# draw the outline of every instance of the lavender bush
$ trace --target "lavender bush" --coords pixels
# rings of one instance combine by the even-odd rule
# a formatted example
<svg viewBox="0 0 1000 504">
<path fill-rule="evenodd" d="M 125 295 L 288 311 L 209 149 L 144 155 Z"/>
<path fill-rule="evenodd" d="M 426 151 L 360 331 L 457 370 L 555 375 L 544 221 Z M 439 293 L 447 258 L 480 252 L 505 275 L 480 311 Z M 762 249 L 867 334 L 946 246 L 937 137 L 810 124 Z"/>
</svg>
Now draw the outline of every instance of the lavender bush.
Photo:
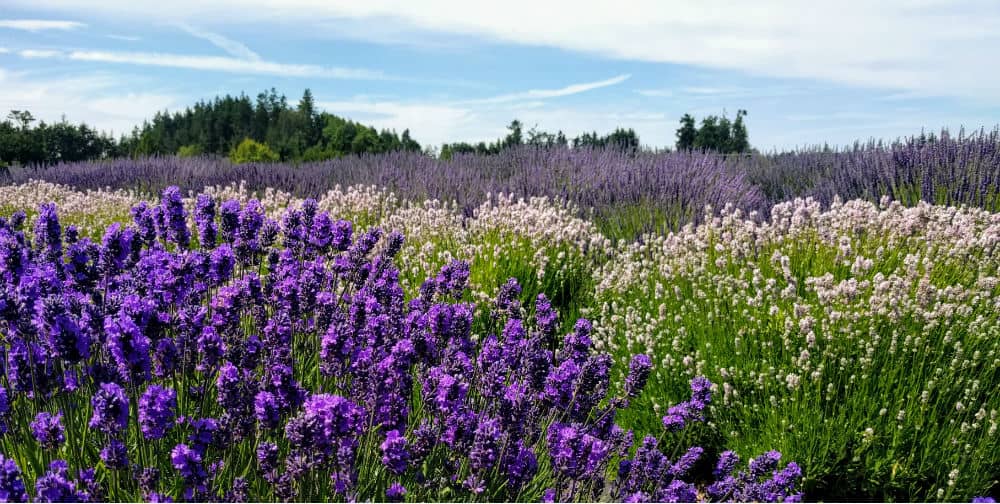
<svg viewBox="0 0 1000 504">
<path fill-rule="evenodd" d="M 274 221 L 256 201 L 216 203 L 208 194 L 196 199 L 193 230 L 177 187 L 166 188 L 158 205 L 140 204 L 133 209 L 133 225 L 111 224 L 99 244 L 60 224 L 55 205 L 43 205 L 29 235 L 22 213 L 0 220 L 0 317 L 3 336 L 3 377 L 0 392 L 0 499 L 18 501 L 98 501 L 451 500 L 644 501 L 739 500 L 796 501 L 802 473 L 793 462 L 779 468 L 779 453 L 769 452 L 743 466 L 731 451 L 714 458 L 720 446 L 684 447 L 684 432 L 704 422 L 714 386 L 703 377 L 691 381 L 691 398 L 669 409 L 659 428 L 633 447 L 633 434 L 615 420 L 641 393 L 654 365 L 647 355 L 634 356 L 622 383 L 612 383 L 612 357 L 594 350 L 589 321 L 581 319 L 561 338 L 557 314 L 543 294 L 531 308 L 522 304 L 520 285 L 511 278 L 493 302 L 479 306 L 467 301 L 468 264 L 453 261 L 423 283 L 416 298 L 405 300 L 394 259 L 405 243 L 402 234 L 374 229 L 356 233 L 348 221 L 335 220 L 309 200 Z"/>
</svg>

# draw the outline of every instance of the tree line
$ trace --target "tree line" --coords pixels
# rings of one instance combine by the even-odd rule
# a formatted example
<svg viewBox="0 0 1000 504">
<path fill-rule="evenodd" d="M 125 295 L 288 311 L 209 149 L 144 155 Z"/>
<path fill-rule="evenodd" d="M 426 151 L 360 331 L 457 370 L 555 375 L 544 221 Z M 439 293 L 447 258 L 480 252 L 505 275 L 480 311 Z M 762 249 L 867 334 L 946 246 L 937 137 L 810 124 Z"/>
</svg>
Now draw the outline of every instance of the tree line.
<svg viewBox="0 0 1000 504">
<path fill-rule="evenodd" d="M 51 124 L 41 121 L 35 124 L 36 119 L 29 111 L 13 110 L 4 121 L 0 122 L 0 167 L 13 164 L 23 165 L 64 161 L 75 161 L 120 156 L 119 143 L 112 138 L 84 124 L 76 125 L 68 123 L 65 119 Z"/>
<path fill-rule="evenodd" d="M 684 114 L 680 120 L 681 127 L 676 132 L 675 148 L 679 150 L 707 150 L 725 153 L 743 153 L 751 150 L 748 138 L 748 132 L 744 122 L 747 112 L 741 109 L 737 112 L 735 120 L 731 121 L 724 114 L 720 117 L 713 114 L 702 119 L 700 127 L 696 127 L 696 119 L 689 114 Z"/>
<path fill-rule="evenodd" d="M 639 137 L 633 129 L 618 128 L 611 133 L 601 136 L 595 132 L 585 133 L 569 140 L 561 130 L 554 134 L 539 130 L 536 125 L 526 132 L 523 131 L 523 124 L 515 118 L 507 127 L 508 132 L 506 136 L 490 143 L 482 142 L 471 144 L 466 142 L 448 143 L 442 145 L 439 156 L 444 159 L 449 159 L 455 154 L 473 154 L 486 155 L 497 154 L 506 149 L 523 145 L 527 145 L 543 147 L 552 147 L 557 146 L 579 148 L 615 148 L 625 151 L 635 151 L 640 149 Z"/>
<path fill-rule="evenodd" d="M 492 142 L 465 142 L 445 143 L 440 148 L 424 147 L 413 139 L 408 129 L 399 134 L 393 130 L 380 130 L 330 113 L 318 111 L 311 91 L 307 88 L 298 103 L 291 106 L 286 97 L 272 88 L 252 98 L 244 94 L 217 97 L 173 113 L 161 112 L 117 140 L 84 124 L 76 125 L 63 121 L 51 124 L 36 120 L 29 111 L 12 111 L 0 125 L 0 165 L 46 163 L 115 157 L 162 155 L 194 156 L 199 155 L 228 156 L 237 162 L 256 161 L 316 161 L 354 154 L 373 154 L 397 151 L 420 151 L 446 159 L 458 154 L 490 155 L 521 145 L 581 148 L 612 148 L 630 152 L 646 150 L 634 129 L 617 128 L 608 134 L 585 133 L 570 139 L 561 130 L 553 133 L 540 130 L 535 126 L 525 131 L 524 125 L 516 119 L 507 126 L 507 135 Z M 739 110 L 734 120 L 713 115 L 703 118 L 699 127 L 693 115 L 685 114 L 676 133 L 676 148 L 739 153 L 750 151 L 744 110 Z"/>
<path fill-rule="evenodd" d="M 404 130 L 401 135 L 389 130 L 381 130 L 317 110 L 311 91 L 307 88 L 296 106 L 290 106 L 287 99 L 273 88 L 259 94 L 253 102 L 247 95 L 217 97 L 211 101 L 199 102 L 181 112 L 157 114 L 122 141 L 123 150 L 133 155 L 197 155 L 206 154 L 229 155 L 243 142 L 248 139 L 265 146 L 283 161 L 314 161 L 352 154 L 377 153 L 405 150 L 420 151 L 422 147 L 410 135 L 409 130 Z"/>
</svg>

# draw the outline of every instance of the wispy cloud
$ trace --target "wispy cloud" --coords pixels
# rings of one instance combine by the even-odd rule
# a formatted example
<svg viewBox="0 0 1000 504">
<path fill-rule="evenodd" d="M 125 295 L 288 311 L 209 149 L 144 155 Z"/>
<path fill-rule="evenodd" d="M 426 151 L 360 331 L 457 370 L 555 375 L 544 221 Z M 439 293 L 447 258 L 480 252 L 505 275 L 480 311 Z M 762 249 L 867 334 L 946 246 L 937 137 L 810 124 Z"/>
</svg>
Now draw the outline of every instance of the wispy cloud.
<svg viewBox="0 0 1000 504">
<path fill-rule="evenodd" d="M 700 95 L 713 95 L 732 94 L 738 90 L 734 88 L 708 87 L 686 87 L 682 89 L 682 91 L 689 94 Z"/>
<path fill-rule="evenodd" d="M 820 114 L 793 114 L 785 116 L 786 120 L 794 122 L 819 122 L 842 121 L 855 121 L 855 124 L 864 124 L 865 121 L 872 122 L 876 122 L 884 116 L 882 115 L 869 112 L 851 111 L 842 111 Z"/>
<path fill-rule="evenodd" d="M 634 0 L 624 9 L 616 2 L 584 2 L 521 0 L 488 3 L 448 0 L 427 3 L 404 0 L 361 2 L 346 0 L 243 0 L 237 10 L 227 3 L 201 0 L 174 0 L 154 3 L 131 0 L 106 0 L 82 7 L 73 0 L 4 0 L 5 4 L 26 8 L 54 10 L 75 15 L 100 13 L 114 18 L 190 22 L 213 18 L 232 23 L 253 23 L 314 28 L 346 19 L 356 23 L 394 19 L 396 32 L 453 36 L 539 47 L 552 47 L 607 58 L 730 69 L 774 77 L 808 79 L 892 90 L 917 90 L 1000 101 L 1000 91 L 994 84 L 1000 76 L 1000 66 L 981 64 L 992 59 L 1000 42 L 1000 13 L 995 2 L 984 0 L 929 1 L 895 0 L 851 0 L 802 3 L 795 0 L 718 0 L 710 10 L 697 0 Z M 385 33 L 374 33 L 372 40 L 385 39 Z M 354 36 L 365 37 L 363 29 Z"/>
<path fill-rule="evenodd" d="M 372 125 L 379 129 L 395 129 L 399 131 L 409 128 L 422 142 L 438 144 L 449 140 L 445 139 L 489 137 L 483 132 L 483 128 L 497 127 L 497 124 L 486 124 L 475 110 L 448 103 L 425 102 L 421 103 L 411 103 L 391 101 L 374 101 L 361 97 L 351 100 L 316 102 L 319 108 L 335 113 L 345 115 Z M 455 132 L 462 132 L 462 136 L 457 137 Z"/>
<path fill-rule="evenodd" d="M 26 49 L 18 52 L 21 57 L 29 59 L 38 59 L 53 58 L 63 55 L 60 51 L 55 50 L 37 49 Z"/>
<path fill-rule="evenodd" d="M 673 90 L 669 89 L 639 89 L 634 91 L 640 95 L 648 97 L 670 97 L 674 96 Z"/>
<path fill-rule="evenodd" d="M 70 30 L 85 27 L 86 24 L 74 21 L 56 20 L 22 19 L 0 19 L 0 28 L 7 28 L 34 32 L 46 30 Z"/>
<path fill-rule="evenodd" d="M 124 41 L 133 42 L 141 40 L 141 37 L 128 35 L 109 34 L 105 36 L 111 39 Z"/>
<path fill-rule="evenodd" d="M 352 100 L 318 101 L 316 106 L 333 113 L 345 115 L 378 128 L 402 130 L 410 127 L 415 138 L 426 145 L 439 145 L 448 142 L 462 141 L 473 142 L 495 140 L 506 133 L 505 125 L 516 117 L 529 128 L 536 125 L 543 131 L 563 131 L 569 138 L 590 131 L 607 132 L 619 126 L 634 128 L 643 139 L 654 141 L 663 136 L 663 131 L 672 131 L 673 123 L 665 113 L 653 113 L 634 107 L 591 105 L 558 106 L 553 102 L 534 100 L 503 102 L 470 101 L 377 99 L 369 96 L 355 96 Z M 516 93 L 521 97 L 527 93 Z"/>
<path fill-rule="evenodd" d="M 0 54 L 6 54 L 10 52 L 10 50 L 4 47 L 0 47 Z"/>
<path fill-rule="evenodd" d="M 81 61 L 165 67 L 244 74 L 273 75 L 289 77 L 321 78 L 363 80 L 397 80 L 379 71 L 356 68 L 322 66 L 307 64 L 291 64 L 260 60 L 246 60 L 229 57 L 190 55 L 163 53 L 97 51 L 81 51 L 71 51 L 67 57 L 72 60 Z"/>
<path fill-rule="evenodd" d="M 198 29 L 183 23 L 178 23 L 178 27 L 195 37 L 203 39 L 211 43 L 236 58 L 251 61 L 260 61 L 261 59 L 259 55 L 241 42 L 231 39 L 219 34 Z"/>
<path fill-rule="evenodd" d="M 918 91 L 901 91 L 903 92 L 892 93 L 879 97 L 878 100 L 891 102 L 896 101 L 907 101 L 931 98 L 938 96 L 937 94 Z"/>
<path fill-rule="evenodd" d="M 623 74 L 609 79 L 593 82 L 573 84 L 557 89 L 538 89 L 515 93 L 501 95 L 483 99 L 471 100 L 466 101 L 465 103 L 475 103 L 482 104 L 516 102 L 516 101 L 535 100 L 568 96 L 619 84 L 627 80 L 631 77 L 629 74 Z"/>
</svg>

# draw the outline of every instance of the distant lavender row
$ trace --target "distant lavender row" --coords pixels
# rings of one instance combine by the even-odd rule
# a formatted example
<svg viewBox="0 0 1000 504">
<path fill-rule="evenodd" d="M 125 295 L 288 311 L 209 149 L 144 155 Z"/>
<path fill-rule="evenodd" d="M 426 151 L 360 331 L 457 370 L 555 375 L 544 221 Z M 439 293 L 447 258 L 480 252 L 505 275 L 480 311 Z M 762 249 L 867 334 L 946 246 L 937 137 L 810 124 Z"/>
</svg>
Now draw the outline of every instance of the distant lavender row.
<svg viewBox="0 0 1000 504">
<path fill-rule="evenodd" d="M 17 183 L 36 178 L 87 189 L 107 187 L 127 187 L 155 193 L 170 185 L 177 185 L 186 191 L 245 180 L 249 189 L 260 190 L 270 187 L 285 190 L 300 196 L 316 196 L 337 185 L 372 184 L 389 188 L 404 198 L 454 200 L 469 212 L 484 200 L 488 193 L 513 193 L 519 196 L 546 196 L 566 199 L 585 209 L 593 208 L 599 217 L 607 217 L 622 209 L 657 207 L 668 213 L 672 221 L 685 222 L 699 215 L 706 204 L 719 206 L 730 203 L 746 209 L 763 210 L 768 203 L 764 195 L 747 181 L 744 171 L 735 167 L 724 157 L 700 153 L 642 154 L 631 156 L 610 150 L 584 150 L 521 148 L 496 156 L 457 155 L 450 161 L 434 159 L 420 154 L 404 153 L 350 157 L 319 163 L 300 164 L 256 164 L 234 165 L 223 159 L 193 159 L 167 158 L 127 159 L 16 169 L 0 178 L 0 182 Z"/>
<path fill-rule="evenodd" d="M 990 131 L 981 130 L 968 133 L 962 130 L 955 136 L 944 130 L 939 135 L 914 137 L 888 144 L 873 141 L 840 151 L 809 150 L 749 157 L 742 164 L 751 181 L 775 203 L 801 196 L 812 196 L 827 205 L 836 194 L 846 200 L 861 198 L 877 201 L 883 195 L 910 205 L 921 200 L 937 204 L 981 207 L 993 211 L 1000 210 L 1000 126 Z"/>
<path fill-rule="evenodd" d="M 996 210 L 1000 207 L 1000 130 L 953 135 L 943 132 L 937 137 L 916 137 L 890 144 L 872 142 L 841 151 L 811 149 L 787 153 L 734 156 L 686 152 L 629 155 L 610 150 L 585 150 L 520 148 L 495 156 L 459 155 L 448 161 L 409 152 L 345 158 L 312 164 L 258 164 L 234 165 L 223 159 L 192 159 L 166 158 L 128 159 L 15 169 L 0 176 L 0 183 L 16 183 L 37 178 L 82 188 L 125 187 L 157 193 L 170 184 L 197 191 L 205 186 L 245 180 L 252 191 L 273 187 L 304 196 L 316 196 L 336 185 L 371 184 L 386 187 L 405 198 L 455 200 L 469 212 L 490 193 L 506 192 L 522 196 L 547 196 L 568 199 L 585 210 L 593 209 L 599 222 L 639 232 L 695 221 L 706 204 L 719 209 L 727 203 L 747 211 L 765 211 L 771 204 L 800 196 L 812 196 L 827 205 L 836 194 L 846 199 L 863 198 L 876 200 L 883 195 L 911 204 L 921 200 L 942 204 L 966 204 Z"/>
</svg>

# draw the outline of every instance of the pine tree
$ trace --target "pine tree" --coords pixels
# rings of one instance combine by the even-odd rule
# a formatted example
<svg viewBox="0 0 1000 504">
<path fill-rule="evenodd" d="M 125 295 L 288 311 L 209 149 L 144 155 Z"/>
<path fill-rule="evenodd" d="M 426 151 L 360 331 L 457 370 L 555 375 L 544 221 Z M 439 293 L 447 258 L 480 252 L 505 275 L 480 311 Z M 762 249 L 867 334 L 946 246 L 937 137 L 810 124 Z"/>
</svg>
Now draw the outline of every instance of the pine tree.
<svg viewBox="0 0 1000 504">
<path fill-rule="evenodd" d="M 684 114 L 680 120 L 681 127 L 677 130 L 676 134 L 677 138 L 676 145 L 676 150 L 689 150 L 695 148 L 695 142 L 698 132 L 695 126 L 695 118 L 689 114 Z"/>
</svg>

